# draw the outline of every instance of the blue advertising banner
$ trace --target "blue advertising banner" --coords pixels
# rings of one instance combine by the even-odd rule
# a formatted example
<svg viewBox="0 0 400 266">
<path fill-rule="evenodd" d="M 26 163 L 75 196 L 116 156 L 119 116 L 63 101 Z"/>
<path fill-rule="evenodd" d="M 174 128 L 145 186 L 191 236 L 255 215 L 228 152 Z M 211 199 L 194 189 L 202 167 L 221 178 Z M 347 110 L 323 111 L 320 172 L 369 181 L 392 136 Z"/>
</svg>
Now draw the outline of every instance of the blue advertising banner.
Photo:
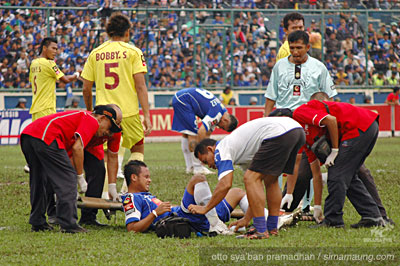
<svg viewBox="0 0 400 266">
<path fill-rule="evenodd" d="M 0 145 L 14 145 L 19 144 L 19 137 L 21 133 L 26 126 L 31 123 L 32 119 L 31 114 L 29 114 L 29 110 L 7 109 L 5 110 L 0 110 Z"/>
</svg>

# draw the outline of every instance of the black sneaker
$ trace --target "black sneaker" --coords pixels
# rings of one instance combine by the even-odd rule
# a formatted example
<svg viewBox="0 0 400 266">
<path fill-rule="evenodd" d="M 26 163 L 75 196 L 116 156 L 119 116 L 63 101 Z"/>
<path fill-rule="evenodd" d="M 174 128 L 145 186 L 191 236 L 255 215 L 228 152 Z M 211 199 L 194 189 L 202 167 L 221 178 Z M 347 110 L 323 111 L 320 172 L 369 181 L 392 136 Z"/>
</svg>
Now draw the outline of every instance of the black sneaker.
<svg viewBox="0 0 400 266">
<path fill-rule="evenodd" d="M 42 225 L 32 225 L 31 231 L 34 232 L 51 231 L 55 229 L 50 225 L 46 223 Z"/>
<path fill-rule="evenodd" d="M 367 219 L 361 219 L 358 223 L 350 225 L 352 226 L 350 227 L 355 229 L 362 228 L 368 228 L 376 226 L 384 226 L 384 224 L 383 220 L 373 221 L 375 220 Z"/>
<path fill-rule="evenodd" d="M 79 224 L 82 225 L 88 225 L 92 226 L 105 227 L 109 225 L 101 223 L 96 219 L 92 220 L 84 220 L 79 221 Z"/>
<path fill-rule="evenodd" d="M 79 233 L 87 233 L 88 231 L 84 228 L 78 225 L 76 227 L 72 228 L 64 229 L 66 228 L 61 228 L 61 232 L 64 233 L 68 233 L 72 234 Z"/>
<path fill-rule="evenodd" d="M 326 219 L 321 222 L 315 225 L 310 226 L 310 228 L 325 228 L 323 227 L 327 228 L 331 227 L 332 228 L 343 228 L 346 226 L 343 224 L 335 224 L 328 222 Z"/>
</svg>

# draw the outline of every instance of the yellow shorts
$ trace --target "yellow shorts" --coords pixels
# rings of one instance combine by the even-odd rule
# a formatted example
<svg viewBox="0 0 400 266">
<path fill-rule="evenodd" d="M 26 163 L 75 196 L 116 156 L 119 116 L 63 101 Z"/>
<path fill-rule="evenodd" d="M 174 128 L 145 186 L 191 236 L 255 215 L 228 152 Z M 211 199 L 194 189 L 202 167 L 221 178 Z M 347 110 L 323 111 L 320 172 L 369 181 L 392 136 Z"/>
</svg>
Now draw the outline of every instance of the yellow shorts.
<svg viewBox="0 0 400 266">
<path fill-rule="evenodd" d="M 34 121 L 40 118 L 48 115 L 55 114 L 56 112 L 57 111 L 53 108 L 49 108 L 32 114 L 32 121 Z"/>
<path fill-rule="evenodd" d="M 123 140 L 122 141 L 122 147 L 129 149 L 131 149 L 133 146 L 144 138 L 144 132 L 141 120 L 139 114 L 123 118 L 121 123 L 122 129 Z"/>
</svg>

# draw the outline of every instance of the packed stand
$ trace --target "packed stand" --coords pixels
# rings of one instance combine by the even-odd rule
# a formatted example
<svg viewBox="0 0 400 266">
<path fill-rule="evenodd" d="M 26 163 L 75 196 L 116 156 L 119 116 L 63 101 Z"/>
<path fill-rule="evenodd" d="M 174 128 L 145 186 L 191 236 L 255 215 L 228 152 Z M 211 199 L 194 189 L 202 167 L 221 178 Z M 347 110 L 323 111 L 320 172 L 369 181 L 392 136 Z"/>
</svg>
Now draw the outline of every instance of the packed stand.
<svg viewBox="0 0 400 266">
<path fill-rule="evenodd" d="M 343 9 L 356 7 L 361 4 L 366 5 L 375 1 L 345 1 L 341 3 L 334 1 L 307 1 L 217 1 L 188 1 L 184 0 L 168 1 L 141 1 L 112 1 L 112 7 L 180 7 L 181 11 L 167 11 L 160 9 L 147 15 L 143 11 L 123 12 L 130 17 L 133 24 L 131 32 L 131 41 L 145 53 L 148 67 L 149 86 L 151 89 L 200 86 L 213 86 L 220 88 L 231 82 L 234 87 L 264 87 L 268 85 L 270 73 L 276 61 L 277 50 L 285 37 L 282 23 L 278 32 L 267 27 L 268 15 L 261 12 L 241 12 L 240 8 L 287 8 L 291 5 L 308 5 L 312 8 L 311 2 L 316 2 L 316 8 L 324 7 L 335 8 L 340 4 Z M 368 63 L 368 83 L 375 85 L 394 85 L 399 83 L 399 26 L 397 22 L 375 29 L 371 22 L 366 30 L 356 17 L 342 11 L 337 24 L 338 15 L 326 15 L 325 40 L 322 47 L 321 22 L 313 20 L 307 29 L 309 33 L 312 47 L 310 53 L 314 57 L 321 59 L 322 51 L 325 50 L 324 61 L 337 85 L 354 85 L 365 84 L 366 74 L 364 70 Z M 13 10 L 1 9 L 0 32 L 2 39 L 0 47 L 0 88 L 30 88 L 29 79 L 29 63 L 38 56 L 38 48 L 41 41 L 47 35 L 46 10 L 25 10 L 21 6 L 46 6 L 45 1 L 1 1 L 2 5 L 20 5 L 22 9 Z M 71 74 L 82 69 L 87 57 L 92 49 L 107 38 L 103 28 L 110 11 L 106 6 L 108 1 L 82 0 L 53 1 L 50 6 L 69 6 L 94 7 L 87 10 L 63 10 L 51 11 L 49 20 L 50 35 L 58 40 L 58 53 L 55 61 L 65 74 Z M 364 35 L 368 33 L 368 50 L 370 60 L 366 63 Z M 67 85 L 60 83 L 58 87 L 80 88 L 82 84 L 78 81 Z M 209 11 L 191 12 L 185 11 L 185 7 L 202 9 L 209 8 Z M 224 12 L 224 7 L 238 9 L 231 18 L 231 12 Z M 233 24 L 234 36 L 230 36 L 230 28 L 223 26 Z M 201 27 L 210 24 L 214 27 Z M 383 5 L 385 1 L 377 3 Z"/>
</svg>

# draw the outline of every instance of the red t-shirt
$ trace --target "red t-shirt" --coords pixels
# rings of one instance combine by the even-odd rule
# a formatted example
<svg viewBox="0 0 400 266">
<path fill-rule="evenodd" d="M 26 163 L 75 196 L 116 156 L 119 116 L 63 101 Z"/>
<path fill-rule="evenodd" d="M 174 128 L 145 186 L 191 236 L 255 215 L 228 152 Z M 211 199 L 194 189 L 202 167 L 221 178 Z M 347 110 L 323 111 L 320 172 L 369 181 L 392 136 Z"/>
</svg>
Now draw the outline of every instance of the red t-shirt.
<svg viewBox="0 0 400 266">
<path fill-rule="evenodd" d="M 394 102 L 399 100 L 399 95 L 397 95 L 392 92 L 393 93 L 390 93 L 387 97 L 386 101 L 389 102 L 393 102 L 394 104 Z"/>
<path fill-rule="evenodd" d="M 306 152 L 308 159 L 309 163 L 310 163 L 314 162 L 317 158 L 313 152 L 311 151 L 311 147 L 314 143 L 317 137 L 319 138 L 320 137 L 326 134 L 326 128 L 323 128 L 306 124 L 300 123 L 303 128 L 305 132 L 306 138 L 306 144 L 299 150 L 298 154 L 300 154 L 304 151 Z"/>
<path fill-rule="evenodd" d="M 340 141 L 351 139 L 359 136 L 358 129 L 365 132 L 377 118 L 378 114 L 369 110 L 354 106 L 350 104 L 324 101 L 329 107 L 329 114 L 336 117 L 338 128 Z M 302 105 L 295 110 L 292 117 L 301 124 L 304 124 L 321 127 L 320 123 L 328 114 L 325 105 L 321 102 L 317 100 L 314 100 Z"/>
<path fill-rule="evenodd" d="M 90 111 L 69 111 L 65 112 L 62 112 L 47 116 L 37 119 L 26 127 L 21 134 L 25 134 L 40 139 L 49 145 L 56 139 L 59 148 L 67 150 L 67 152 L 71 151 L 73 145 L 77 137 L 80 137 L 83 145 L 85 148 L 96 133 L 99 126 L 97 119 L 92 116 Z"/>
<path fill-rule="evenodd" d="M 104 150 L 103 145 L 106 141 L 107 143 L 107 149 L 113 153 L 118 153 L 120 145 L 121 136 L 121 132 L 117 133 L 114 133 L 111 137 L 109 136 L 97 137 L 93 137 L 88 144 L 85 149 L 90 153 L 100 160 L 104 159 Z"/>
</svg>

